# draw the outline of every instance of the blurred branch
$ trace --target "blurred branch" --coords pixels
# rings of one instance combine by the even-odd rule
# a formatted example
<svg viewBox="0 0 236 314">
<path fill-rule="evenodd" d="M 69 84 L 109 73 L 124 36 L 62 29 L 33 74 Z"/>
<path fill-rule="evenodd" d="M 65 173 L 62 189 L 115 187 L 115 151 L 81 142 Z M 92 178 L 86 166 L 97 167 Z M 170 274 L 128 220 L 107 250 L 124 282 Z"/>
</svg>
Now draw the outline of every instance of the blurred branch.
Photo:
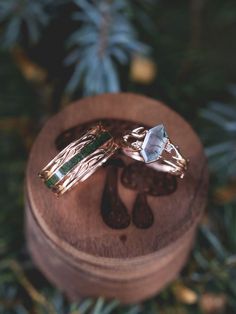
<svg viewBox="0 0 236 314">
<path fill-rule="evenodd" d="M 67 85 L 67 93 L 72 94 L 81 84 L 85 95 L 97 94 L 107 92 L 117 92 L 120 88 L 120 83 L 117 73 L 116 64 L 119 63 L 123 65 L 127 65 L 132 54 L 135 53 L 146 53 L 148 50 L 147 46 L 136 40 L 136 33 L 131 23 L 127 14 L 128 5 L 126 1 L 120 0 L 101 0 L 94 2 L 87 0 L 73 0 L 80 10 L 73 14 L 72 18 L 80 23 L 80 27 L 71 36 L 68 41 L 68 46 L 71 50 L 65 61 L 65 65 L 74 65 L 74 72 Z"/>
<path fill-rule="evenodd" d="M 56 311 L 53 306 L 52 303 L 47 300 L 46 297 L 36 290 L 35 288 L 27 278 L 24 273 L 22 269 L 18 263 L 16 261 L 12 260 L 9 265 L 12 270 L 15 274 L 21 284 L 29 294 L 33 301 L 41 305 L 46 309 L 48 314 L 57 314 Z"/>
<path fill-rule="evenodd" d="M 0 2 L 0 22 L 2 22 L 4 26 L 3 45 L 7 47 L 12 47 L 22 40 L 22 27 L 25 26 L 28 33 L 28 37 L 31 42 L 35 42 L 39 39 L 42 28 L 46 26 L 49 21 L 49 17 L 45 10 L 45 8 L 49 1 L 43 0 L 38 1 L 26 0 L 10 0 L 6 1 L 2 0 Z"/>
<path fill-rule="evenodd" d="M 211 123 L 207 125 L 203 136 L 205 141 L 207 145 L 206 152 L 209 158 L 210 164 L 211 167 L 218 176 L 226 181 L 231 178 L 235 178 L 236 174 L 236 109 L 235 104 L 225 104 L 217 102 L 211 102 L 206 109 L 201 110 L 201 115 Z"/>
</svg>

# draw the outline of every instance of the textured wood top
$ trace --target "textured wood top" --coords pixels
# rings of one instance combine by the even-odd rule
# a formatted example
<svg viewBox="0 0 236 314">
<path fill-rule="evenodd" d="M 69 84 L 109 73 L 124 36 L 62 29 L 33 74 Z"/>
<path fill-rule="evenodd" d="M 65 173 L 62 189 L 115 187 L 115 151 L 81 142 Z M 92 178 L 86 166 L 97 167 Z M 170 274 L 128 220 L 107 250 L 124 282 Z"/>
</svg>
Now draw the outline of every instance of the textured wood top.
<svg viewBox="0 0 236 314">
<path fill-rule="evenodd" d="M 175 112 L 160 102 L 139 95 L 122 93 L 120 94 L 107 94 L 95 97 L 86 98 L 74 103 L 50 119 L 45 125 L 38 136 L 32 149 L 28 165 L 26 179 L 26 190 L 29 205 L 38 224 L 49 240 L 59 247 L 65 252 L 69 252 L 76 257 L 94 262 L 101 257 L 110 258 L 119 258 L 141 257 L 151 253 L 156 254 L 182 236 L 199 218 L 206 199 L 208 175 L 206 165 L 206 159 L 199 139 L 188 123 Z M 123 129 L 141 124 L 153 126 L 162 122 L 165 126 L 169 136 L 173 143 L 179 146 L 181 153 L 190 160 L 189 168 L 184 179 L 176 179 L 156 172 L 119 154 L 105 167 L 101 168 L 91 177 L 58 199 L 49 189 L 47 189 L 36 174 L 58 153 L 58 151 L 77 136 L 84 129 L 97 121 L 101 121 L 111 129 L 112 135 L 117 136 Z"/>
</svg>

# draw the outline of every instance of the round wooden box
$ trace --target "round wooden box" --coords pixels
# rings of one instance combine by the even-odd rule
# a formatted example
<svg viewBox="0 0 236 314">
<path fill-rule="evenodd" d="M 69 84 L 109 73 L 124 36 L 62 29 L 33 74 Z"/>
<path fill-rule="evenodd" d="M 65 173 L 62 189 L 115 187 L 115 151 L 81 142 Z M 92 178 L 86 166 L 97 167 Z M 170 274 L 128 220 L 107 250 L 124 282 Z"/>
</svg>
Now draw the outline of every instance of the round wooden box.
<svg viewBox="0 0 236 314">
<path fill-rule="evenodd" d="M 121 93 L 122 94 L 108 94 L 84 99 L 74 103 L 53 117 L 47 122 L 33 145 L 27 168 L 25 196 L 26 202 L 26 233 L 29 249 L 34 261 L 49 280 L 65 293 L 72 300 L 82 296 L 101 296 L 118 299 L 125 303 L 133 303 L 154 295 L 176 276 L 185 263 L 193 242 L 196 229 L 206 201 L 208 174 L 206 161 L 200 141 L 188 123 L 175 112 L 158 101 L 138 95 Z M 107 164 L 88 179 L 69 192 L 58 198 L 44 185 L 36 174 L 65 146 L 80 135 L 84 130 L 98 121 L 102 122 L 116 138 L 124 131 L 141 125 L 152 126 L 163 122 L 173 143 L 179 146 L 182 154 L 190 160 L 188 170 L 184 178 L 180 179 L 164 173 L 156 172 L 144 164 L 125 157 L 119 152 Z"/>
</svg>

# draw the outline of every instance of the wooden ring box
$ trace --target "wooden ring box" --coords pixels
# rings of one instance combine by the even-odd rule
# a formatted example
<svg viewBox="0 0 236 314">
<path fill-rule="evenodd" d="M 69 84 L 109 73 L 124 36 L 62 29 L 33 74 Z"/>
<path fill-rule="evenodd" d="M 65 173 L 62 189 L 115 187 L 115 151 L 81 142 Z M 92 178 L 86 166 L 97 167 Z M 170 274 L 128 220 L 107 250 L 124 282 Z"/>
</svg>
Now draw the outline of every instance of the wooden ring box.
<svg viewBox="0 0 236 314">
<path fill-rule="evenodd" d="M 49 280 L 65 293 L 73 301 L 79 297 L 100 296 L 118 299 L 127 304 L 140 301 L 155 294 L 169 282 L 175 278 L 185 262 L 192 246 L 197 225 L 201 217 L 206 201 L 208 178 L 207 163 L 200 140 L 188 123 L 175 112 L 160 102 L 140 95 L 122 93 L 120 94 L 108 94 L 84 99 L 74 103 L 47 121 L 34 143 L 27 167 L 25 196 L 26 218 L 26 233 L 28 246 L 34 261 Z M 189 168 L 183 180 L 164 173 L 157 172 L 119 153 L 88 179 L 58 199 L 42 182 L 36 174 L 65 146 L 98 121 L 103 123 L 115 137 L 121 135 L 123 131 L 142 125 L 151 126 L 163 123 L 172 142 L 179 146 L 181 153 L 190 160 Z"/>
</svg>

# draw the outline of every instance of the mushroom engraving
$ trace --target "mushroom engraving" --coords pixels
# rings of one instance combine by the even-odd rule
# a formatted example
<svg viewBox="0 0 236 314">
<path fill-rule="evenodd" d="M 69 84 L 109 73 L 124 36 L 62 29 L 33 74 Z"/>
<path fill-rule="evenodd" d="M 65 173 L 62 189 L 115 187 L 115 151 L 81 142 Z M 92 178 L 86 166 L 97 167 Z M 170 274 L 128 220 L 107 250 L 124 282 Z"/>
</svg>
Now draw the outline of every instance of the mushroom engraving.
<svg viewBox="0 0 236 314">
<path fill-rule="evenodd" d="M 147 196 L 161 196 L 168 195 L 172 193 L 176 190 L 177 185 L 177 181 L 175 177 L 167 173 L 162 172 L 158 172 L 149 167 L 141 162 L 135 162 L 128 165 L 123 169 L 121 176 L 121 182 L 126 188 L 134 190 L 138 192 L 134 204 L 132 212 L 132 220 L 136 227 L 144 229 L 151 227 L 154 219 L 152 210 L 148 203 Z"/>
<path fill-rule="evenodd" d="M 148 202 L 148 196 L 157 197 L 171 194 L 177 189 L 177 182 L 176 177 L 164 172 L 158 172 L 149 167 L 144 163 L 140 162 L 136 162 L 126 165 L 119 156 L 108 161 L 105 166 L 107 170 L 106 178 L 101 201 L 101 215 L 105 224 L 111 228 L 116 229 L 125 229 L 130 225 L 131 219 L 137 228 L 146 229 L 152 226 L 154 220 L 153 211 Z M 125 120 L 107 119 L 103 119 L 101 120 L 95 120 L 75 126 L 62 132 L 55 140 L 55 144 L 58 150 L 62 150 L 66 146 L 77 138 L 86 130 L 90 127 L 100 122 L 107 128 L 108 128 L 115 138 L 120 138 L 123 131 L 137 127 L 137 124 L 133 122 Z M 121 183 L 128 189 L 136 191 L 137 193 L 132 210 L 132 217 L 129 216 L 128 210 L 119 195 L 118 190 L 118 182 L 119 178 L 118 173 L 120 168 L 122 168 L 121 177 Z"/>
<path fill-rule="evenodd" d="M 106 180 L 102 196 L 101 205 L 101 213 L 103 220 L 110 228 L 117 229 L 123 229 L 128 227 L 130 223 L 130 216 L 126 207 L 119 196 L 117 184 L 118 182 L 118 172 L 119 168 L 124 166 L 123 160 L 119 159 L 113 159 L 108 163 L 107 167 L 107 173 Z"/>
</svg>

